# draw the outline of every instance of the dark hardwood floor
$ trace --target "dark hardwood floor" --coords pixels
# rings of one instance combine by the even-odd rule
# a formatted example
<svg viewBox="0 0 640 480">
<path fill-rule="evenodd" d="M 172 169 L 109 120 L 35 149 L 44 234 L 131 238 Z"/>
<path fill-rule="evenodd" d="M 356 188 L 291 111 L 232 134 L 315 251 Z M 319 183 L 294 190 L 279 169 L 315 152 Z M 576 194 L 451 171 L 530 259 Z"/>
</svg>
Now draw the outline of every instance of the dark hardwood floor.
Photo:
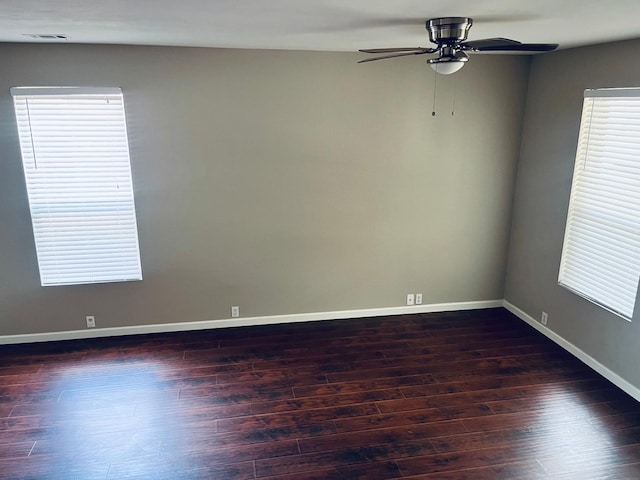
<svg viewBox="0 0 640 480">
<path fill-rule="evenodd" d="M 640 479 L 640 404 L 503 309 L 229 329 L 0 347 L 0 479 L 270 479 L 293 480 L 346 479 L 513 479 Z"/>
</svg>

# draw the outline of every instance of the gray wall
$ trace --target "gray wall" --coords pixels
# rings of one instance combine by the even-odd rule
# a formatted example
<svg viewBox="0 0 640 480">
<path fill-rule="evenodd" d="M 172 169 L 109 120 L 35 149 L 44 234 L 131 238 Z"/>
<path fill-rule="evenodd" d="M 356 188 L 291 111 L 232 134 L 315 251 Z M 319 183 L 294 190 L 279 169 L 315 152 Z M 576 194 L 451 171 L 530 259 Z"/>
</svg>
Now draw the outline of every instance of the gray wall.
<svg viewBox="0 0 640 480">
<path fill-rule="evenodd" d="M 108 46 L 0 45 L 1 80 L 0 109 L 0 335 L 84 329 L 84 315 L 95 314 L 99 326 L 106 327 L 228 318 L 230 305 L 240 305 L 242 317 L 399 306 L 408 292 L 423 292 L 425 303 L 502 299 L 513 192 L 529 66 L 527 57 L 477 56 L 455 77 L 439 77 L 437 92 L 438 117 L 431 117 L 434 74 L 420 59 L 412 58 L 357 66 L 358 54 Z M 125 91 L 144 278 L 143 282 L 44 288 L 40 286 L 9 87 L 25 85 L 119 86 Z M 456 86 L 456 116 L 449 114 Z"/>
<path fill-rule="evenodd" d="M 640 308 L 636 307 L 634 318 L 631 323 L 600 308 L 558 286 L 557 281 L 582 107 L 583 91 L 587 88 L 640 86 L 640 64 L 636 61 L 640 40 L 562 51 L 535 57 L 532 63 L 514 208 L 505 299 L 538 320 L 542 311 L 550 313 L 548 327 L 633 385 L 640 386 L 640 320 Z"/>
</svg>

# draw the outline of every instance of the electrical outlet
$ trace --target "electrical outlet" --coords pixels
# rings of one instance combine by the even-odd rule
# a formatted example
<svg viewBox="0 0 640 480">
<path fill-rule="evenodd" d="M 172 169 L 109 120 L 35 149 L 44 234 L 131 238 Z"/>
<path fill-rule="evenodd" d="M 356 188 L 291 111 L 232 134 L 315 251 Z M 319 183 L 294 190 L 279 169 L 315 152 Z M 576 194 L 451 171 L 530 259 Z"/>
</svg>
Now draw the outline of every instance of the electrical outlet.
<svg viewBox="0 0 640 480">
<path fill-rule="evenodd" d="M 541 324 L 546 326 L 548 322 L 548 313 L 546 312 L 542 312 L 541 317 Z"/>
<path fill-rule="evenodd" d="M 96 325 L 94 316 L 86 316 L 86 324 L 87 328 L 94 328 Z"/>
<path fill-rule="evenodd" d="M 415 304 L 417 305 L 421 305 L 423 300 L 423 296 L 421 293 L 417 293 L 415 296 Z"/>
<path fill-rule="evenodd" d="M 414 294 L 410 293 L 411 294 L 407 294 L 406 301 L 406 305 L 410 306 L 415 304 L 415 298 Z"/>
<path fill-rule="evenodd" d="M 240 313 L 239 306 L 232 306 L 231 309 L 231 317 L 235 318 L 240 316 Z"/>
</svg>

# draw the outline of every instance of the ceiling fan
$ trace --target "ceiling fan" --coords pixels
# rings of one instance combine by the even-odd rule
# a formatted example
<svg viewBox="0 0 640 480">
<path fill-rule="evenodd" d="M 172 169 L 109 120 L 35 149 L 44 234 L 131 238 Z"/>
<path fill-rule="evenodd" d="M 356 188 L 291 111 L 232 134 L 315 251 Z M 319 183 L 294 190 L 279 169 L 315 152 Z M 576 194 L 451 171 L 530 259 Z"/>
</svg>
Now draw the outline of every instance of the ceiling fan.
<svg viewBox="0 0 640 480">
<path fill-rule="evenodd" d="M 509 51 L 526 52 L 542 52 L 555 50 L 559 44 L 523 43 L 505 38 L 494 38 L 471 41 L 466 41 L 469 29 L 473 24 L 473 19 L 466 17 L 441 17 L 427 20 L 425 25 L 428 32 L 430 41 L 438 46 L 431 48 L 420 47 L 398 48 L 363 49 L 359 52 L 375 54 L 384 53 L 391 54 L 361 60 L 357 63 L 362 63 L 404 56 L 438 53 L 437 57 L 430 58 L 426 61 L 437 73 L 446 74 L 451 74 L 460 70 L 469 59 L 467 52 L 505 52 Z"/>
</svg>

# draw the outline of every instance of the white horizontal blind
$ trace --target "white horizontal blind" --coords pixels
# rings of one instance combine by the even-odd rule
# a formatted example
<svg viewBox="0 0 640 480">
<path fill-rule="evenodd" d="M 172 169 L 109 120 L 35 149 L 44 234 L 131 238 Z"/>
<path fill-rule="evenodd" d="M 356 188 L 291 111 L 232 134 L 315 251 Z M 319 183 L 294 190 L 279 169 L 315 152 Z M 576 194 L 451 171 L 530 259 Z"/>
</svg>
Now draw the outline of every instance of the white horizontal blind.
<svg viewBox="0 0 640 480">
<path fill-rule="evenodd" d="M 54 87 L 50 88 L 12 88 L 23 162 L 42 286 L 125 281 L 142 279 L 123 95 L 119 89 Z"/>
<path fill-rule="evenodd" d="M 583 109 L 559 278 L 559 284 L 630 321 L 633 315 L 640 273 L 640 90 L 635 89 L 586 90 Z"/>
</svg>

